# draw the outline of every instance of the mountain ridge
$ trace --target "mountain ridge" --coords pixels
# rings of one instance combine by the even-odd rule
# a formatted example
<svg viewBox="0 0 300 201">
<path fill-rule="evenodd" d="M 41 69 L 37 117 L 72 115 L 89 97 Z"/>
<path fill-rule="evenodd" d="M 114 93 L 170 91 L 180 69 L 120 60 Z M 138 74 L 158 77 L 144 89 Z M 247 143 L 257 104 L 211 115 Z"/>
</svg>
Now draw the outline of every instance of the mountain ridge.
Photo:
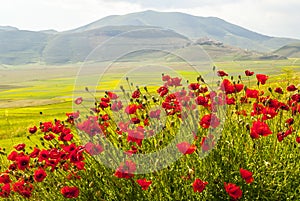
<svg viewBox="0 0 300 201">
<path fill-rule="evenodd" d="M 31 31 L 21 30 L 15 27 L 7 26 L 0 26 L 0 63 L 13 65 L 31 63 L 42 63 L 57 64 L 83 62 L 95 48 L 108 40 L 110 41 L 110 51 L 101 51 L 101 60 L 108 60 L 113 58 L 127 48 L 132 51 L 136 47 L 144 47 L 170 51 L 177 51 L 192 55 L 190 50 L 199 48 L 195 46 L 187 48 L 189 44 L 193 44 L 200 39 L 206 38 L 223 44 L 226 46 L 207 46 L 209 52 L 222 58 L 221 51 L 229 51 L 223 55 L 229 54 L 235 58 L 268 58 L 263 56 L 267 52 L 271 52 L 276 55 L 274 51 L 287 44 L 300 42 L 300 40 L 284 38 L 271 37 L 257 33 L 227 22 L 224 20 L 214 17 L 200 17 L 178 12 L 167 12 L 145 11 L 123 15 L 116 15 L 108 16 L 96 21 L 74 29 L 62 32 L 58 32 L 54 30 Z M 144 54 L 141 52 L 133 57 L 136 58 Z M 271 54 L 270 58 L 277 58 L 277 57 Z M 259 51 L 264 53 L 257 53 Z"/>
</svg>

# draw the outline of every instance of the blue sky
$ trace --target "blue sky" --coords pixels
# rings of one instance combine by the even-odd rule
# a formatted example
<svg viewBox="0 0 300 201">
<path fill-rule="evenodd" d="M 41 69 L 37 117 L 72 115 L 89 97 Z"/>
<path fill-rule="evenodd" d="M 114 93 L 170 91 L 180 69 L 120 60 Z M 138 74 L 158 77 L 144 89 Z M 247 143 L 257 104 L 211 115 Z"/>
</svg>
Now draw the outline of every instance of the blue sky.
<svg viewBox="0 0 300 201">
<path fill-rule="evenodd" d="M 7 25 L 14 26 L 20 29 L 33 30 L 37 30 L 54 29 L 60 31 L 68 30 L 90 23 L 108 15 L 123 14 L 151 9 L 159 11 L 176 11 L 183 12 L 198 16 L 213 16 L 221 18 L 227 21 L 244 27 L 256 32 L 272 36 L 291 37 L 300 39 L 300 28 L 299 24 L 300 18 L 300 0 L 25 0 L 0 0 L 0 26 L 5 26 Z"/>
</svg>

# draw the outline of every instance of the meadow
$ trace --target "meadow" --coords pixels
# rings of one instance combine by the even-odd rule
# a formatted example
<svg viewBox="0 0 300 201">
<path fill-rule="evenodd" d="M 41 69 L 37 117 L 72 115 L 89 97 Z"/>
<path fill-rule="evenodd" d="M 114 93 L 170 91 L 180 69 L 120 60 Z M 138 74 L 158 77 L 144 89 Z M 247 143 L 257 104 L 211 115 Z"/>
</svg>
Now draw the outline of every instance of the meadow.
<svg viewBox="0 0 300 201">
<path fill-rule="evenodd" d="M 0 137 L 1 157 L 0 182 L 3 175 L 10 175 L 12 182 L 20 182 L 23 191 L 12 187 L 11 194 L 7 199 L 14 200 L 22 200 L 27 197 L 33 200 L 63 200 L 68 197 L 80 200 L 239 200 L 300 200 L 300 191 L 299 143 L 296 139 L 299 134 L 299 102 L 291 103 L 292 96 L 299 93 L 300 60 L 294 59 L 272 61 L 236 61 L 216 62 L 210 65 L 198 64 L 189 67 L 184 63 L 162 63 L 155 65 L 148 63 L 143 68 L 134 63 L 118 63 L 104 71 L 101 67 L 109 64 L 91 64 L 82 69 L 82 64 L 59 66 L 42 66 L 30 65 L 5 68 L 1 71 L 2 79 L 0 89 Z M 161 105 L 166 102 L 166 97 L 155 92 L 163 83 L 161 73 L 172 76 L 166 81 L 177 77 L 182 78 L 182 85 L 194 95 L 183 97 L 188 99 L 187 106 L 195 105 L 194 109 L 186 107 L 172 113 Z M 229 86 L 239 84 L 243 85 L 239 92 L 235 90 L 229 93 L 225 87 L 223 91 L 228 98 L 234 98 L 234 103 L 226 104 L 226 111 L 222 105 L 215 104 L 220 108 L 215 111 L 209 106 L 193 100 L 202 94 L 210 100 L 209 104 L 214 104 L 210 91 L 200 92 L 199 86 L 206 86 L 223 83 L 226 79 L 230 82 Z M 54 149 L 60 153 L 60 162 L 55 157 L 44 161 L 33 157 L 27 166 L 6 171 L 11 162 L 18 164 L 18 159 L 6 160 L 14 150 L 27 156 L 35 148 L 51 151 Z M 166 155 L 167 161 L 162 160 L 161 165 L 153 158 L 145 164 L 134 155 L 147 154 L 162 150 L 171 142 L 175 143 L 175 149 Z M 100 125 L 107 125 L 101 129 L 102 134 L 91 134 L 85 122 L 92 124 L 87 116 L 97 116 Z M 255 127 L 253 123 L 260 120 L 268 125 L 273 134 L 260 131 L 257 136 L 252 132 Z M 115 111 L 111 109 L 115 99 L 106 91 L 114 91 L 124 103 L 123 111 Z M 200 123 L 203 117 L 215 112 L 221 123 L 212 129 L 213 120 L 209 120 L 207 124 Z M 277 100 L 290 106 L 286 111 L 277 106 L 273 112 L 261 112 L 273 108 L 270 104 L 270 100 Z M 115 149 L 110 149 L 112 162 L 106 154 L 107 145 L 105 139 L 109 141 L 113 147 L 118 147 L 127 153 L 121 157 Z M 74 138 L 62 140 L 63 130 L 53 132 L 55 126 L 70 129 Z M 78 155 L 76 160 L 68 157 L 62 158 L 61 154 L 72 155 L 68 148 L 73 142 Z M 169 89 L 167 96 L 181 90 L 181 86 L 171 83 L 165 84 Z M 137 131 L 143 128 L 145 133 L 151 130 L 158 131 L 154 136 L 137 137 Z M 46 171 L 47 176 L 43 182 L 34 177 L 36 170 Z M 246 95 L 247 88 L 258 90 L 260 94 L 255 98 Z M 268 75 L 267 82 L 258 84 L 257 74 Z M 153 114 L 149 118 L 149 114 L 158 108 L 162 111 L 161 120 Z M 75 113 L 70 120 L 65 113 L 81 111 L 77 122 Z M 144 103 L 144 107 L 136 109 L 132 114 L 130 105 L 138 105 Z M 55 133 L 55 138 L 50 140 L 40 139 Z M 246 70 L 256 72 L 253 76 L 244 75 Z M 230 75 L 218 76 L 218 70 L 224 71 Z M 52 122 L 50 130 L 45 130 L 46 122 Z M 123 127 L 116 123 L 136 122 Z M 27 146 L 19 149 L 13 146 L 22 143 Z M 188 88 L 193 84 L 200 83 L 197 89 Z M 287 86 L 295 85 L 295 90 L 287 91 Z M 31 133 L 28 129 L 37 126 L 37 131 Z M 82 153 L 80 145 L 85 145 L 86 153 Z M 282 94 L 274 91 L 279 87 L 283 90 Z M 164 128 L 158 128 L 159 122 L 165 124 Z M 139 67 L 137 71 L 130 71 L 131 67 Z M 86 108 L 94 107 L 96 101 L 96 106 L 92 112 Z M 205 81 L 200 81 L 199 72 Z M 240 101 L 244 97 L 250 102 Z M 198 109 L 196 116 L 192 111 Z M 186 116 L 184 121 L 184 113 L 192 114 Z M 176 95 L 182 105 L 182 99 Z M 107 100 L 111 106 L 105 106 Z M 195 119 L 199 119 L 195 128 Z M 135 137 L 129 136 L 132 131 Z M 48 164 L 49 160 L 56 164 Z M 149 119 L 149 124 L 144 121 Z"/>
</svg>

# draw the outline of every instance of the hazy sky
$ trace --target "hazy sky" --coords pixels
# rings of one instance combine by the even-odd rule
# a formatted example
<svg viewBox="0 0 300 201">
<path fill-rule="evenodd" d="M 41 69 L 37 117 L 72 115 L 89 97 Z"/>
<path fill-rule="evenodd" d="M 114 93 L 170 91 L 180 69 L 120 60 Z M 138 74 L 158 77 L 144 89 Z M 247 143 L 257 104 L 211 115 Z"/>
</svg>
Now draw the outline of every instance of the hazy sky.
<svg viewBox="0 0 300 201">
<path fill-rule="evenodd" d="M 54 29 L 60 31 L 72 29 L 90 23 L 108 15 L 123 14 L 151 9 L 159 11 L 178 11 L 200 16 L 213 16 L 221 18 L 231 23 L 239 25 L 256 32 L 272 36 L 291 37 L 300 39 L 300 0 L 0 0 L 0 26 L 5 26 L 7 25 L 14 26 L 20 29 L 33 30 L 37 30 Z"/>
</svg>

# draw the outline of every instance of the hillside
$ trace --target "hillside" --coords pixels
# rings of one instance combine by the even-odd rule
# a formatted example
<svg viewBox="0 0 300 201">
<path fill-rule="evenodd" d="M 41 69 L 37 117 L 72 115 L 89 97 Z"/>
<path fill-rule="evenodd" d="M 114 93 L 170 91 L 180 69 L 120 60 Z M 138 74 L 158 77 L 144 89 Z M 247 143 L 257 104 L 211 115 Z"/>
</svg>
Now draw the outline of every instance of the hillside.
<svg viewBox="0 0 300 201">
<path fill-rule="evenodd" d="M 275 50 L 284 45 L 289 43 L 300 42 L 300 40 L 284 38 L 271 37 L 257 33 L 227 22 L 219 18 L 213 17 L 200 17 L 178 12 L 167 12 L 145 11 L 123 15 L 115 15 L 106 17 L 89 24 L 70 31 L 68 32 L 78 32 L 95 29 L 101 27 L 113 25 L 119 25 L 154 26 L 161 27 L 173 30 L 192 39 L 196 39 L 206 37 L 218 40 L 229 45 L 241 47 L 240 48 L 266 52 Z"/>
<path fill-rule="evenodd" d="M 58 64 L 82 62 L 89 60 L 93 61 L 124 60 L 137 60 L 142 59 L 146 55 L 153 58 L 162 56 L 169 60 L 175 60 L 167 52 L 173 52 L 193 60 L 201 60 L 200 51 L 204 52 L 214 59 L 279 59 L 289 56 L 297 56 L 297 54 L 285 53 L 280 53 L 283 57 L 274 56 L 272 52 L 277 49 L 285 45 L 300 43 L 300 40 L 293 39 L 272 37 L 259 34 L 229 23 L 221 19 L 213 17 L 199 17 L 177 12 L 163 12 L 145 11 L 143 12 L 121 15 L 108 16 L 97 21 L 70 31 L 60 32 L 53 30 L 32 31 L 20 30 L 14 27 L 6 26 L 0 26 L 0 64 L 19 65 L 17 64 L 37 63 Z M 217 44 L 198 44 L 199 40 L 217 41 Z"/>
<path fill-rule="evenodd" d="M 275 54 L 291 58 L 300 58 L 300 43 L 294 43 L 296 44 L 292 44 L 286 45 L 282 47 L 275 51 L 274 52 Z"/>
</svg>

